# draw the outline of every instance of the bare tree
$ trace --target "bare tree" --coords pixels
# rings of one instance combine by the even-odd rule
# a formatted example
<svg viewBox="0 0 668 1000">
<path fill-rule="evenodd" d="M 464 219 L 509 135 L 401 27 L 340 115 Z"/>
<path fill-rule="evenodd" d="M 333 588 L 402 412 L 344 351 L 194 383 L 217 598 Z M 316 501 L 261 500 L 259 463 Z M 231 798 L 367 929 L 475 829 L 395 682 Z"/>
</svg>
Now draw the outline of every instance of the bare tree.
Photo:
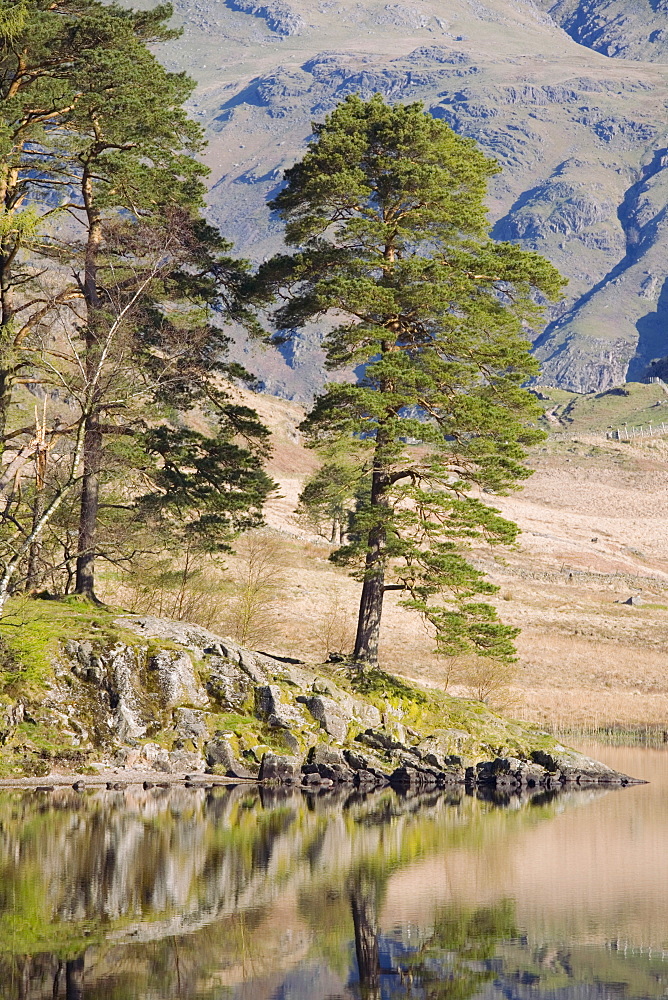
<svg viewBox="0 0 668 1000">
<path fill-rule="evenodd" d="M 242 540 L 239 547 L 239 564 L 236 576 L 237 591 L 223 619 L 223 623 L 238 642 L 244 645 L 253 645 L 273 639 L 278 629 L 277 611 L 281 602 L 281 590 L 284 580 L 281 564 L 281 547 L 279 541 L 267 532 L 249 532 Z"/>
</svg>

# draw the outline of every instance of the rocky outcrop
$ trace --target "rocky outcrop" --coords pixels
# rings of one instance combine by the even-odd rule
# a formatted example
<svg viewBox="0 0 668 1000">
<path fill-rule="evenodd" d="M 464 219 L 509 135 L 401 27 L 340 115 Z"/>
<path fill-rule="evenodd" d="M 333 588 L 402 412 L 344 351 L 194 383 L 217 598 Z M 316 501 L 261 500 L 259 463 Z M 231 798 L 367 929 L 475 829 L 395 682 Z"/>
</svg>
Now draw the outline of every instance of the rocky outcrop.
<svg viewBox="0 0 668 1000">
<path fill-rule="evenodd" d="M 664 0 L 608 0 L 604 4 L 599 0 L 535 0 L 537 6 L 549 12 L 550 16 L 578 43 L 613 58 L 634 59 L 662 62 L 668 61 L 668 26 L 666 22 L 668 7 Z"/>
<path fill-rule="evenodd" d="M 148 669 L 156 671 L 158 685 L 162 696 L 164 707 L 168 709 L 186 703 L 200 708 L 208 705 L 207 695 L 195 674 L 191 657 L 185 652 L 164 649 L 149 658 Z"/>
<path fill-rule="evenodd" d="M 128 773 L 151 772 L 180 777 L 203 772 L 237 781 L 259 781 L 267 785 L 296 784 L 312 791 L 339 788 L 369 790 L 387 785 L 410 794 L 458 785 L 465 789 L 488 788 L 504 794 L 529 789 L 557 789 L 569 784 L 624 784 L 631 780 L 573 752 L 545 734 L 538 736 L 489 712 L 472 712 L 470 729 L 448 727 L 450 712 L 463 719 L 461 708 L 444 697 L 417 691 L 379 672 L 373 679 L 323 664 L 319 668 L 294 659 L 250 651 L 205 629 L 146 616 L 123 615 L 108 621 L 104 635 L 64 641 L 54 662 L 48 695 L 35 704 L 19 702 L 2 706 L 2 754 L 23 753 L 24 774 L 45 775 L 50 757 L 19 742 L 19 724 L 25 715 L 43 744 L 57 730 L 59 766 L 77 766 L 93 759 L 101 766 Z M 434 727 L 435 718 L 442 718 L 442 727 Z"/>
<path fill-rule="evenodd" d="M 299 35 L 304 31 L 306 24 L 299 13 L 282 0 L 270 0 L 264 3 L 253 0 L 227 0 L 229 6 L 234 10 L 254 15 L 265 20 L 269 28 L 278 35 L 285 36 Z"/>
</svg>

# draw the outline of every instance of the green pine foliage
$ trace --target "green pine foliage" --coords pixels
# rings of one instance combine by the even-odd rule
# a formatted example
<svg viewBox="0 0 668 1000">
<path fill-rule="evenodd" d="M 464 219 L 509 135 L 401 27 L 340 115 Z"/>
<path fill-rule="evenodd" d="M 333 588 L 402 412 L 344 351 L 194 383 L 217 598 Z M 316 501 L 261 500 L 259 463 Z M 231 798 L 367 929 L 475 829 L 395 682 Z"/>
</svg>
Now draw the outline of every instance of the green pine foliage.
<svg viewBox="0 0 668 1000">
<path fill-rule="evenodd" d="M 167 72 L 153 52 L 154 44 L 175 37 L 169 4 L 143 12 L 92 0 L 25 0 L 0 7 L 0 450 L 9 440 L 17 451 L 17 477 L 6 485 L 4 518 L 0 519 L 0 607 L 10 588 L 39 589 L 47 580 L 94 599 L 96 561 L 103 557 L 121 566 L 152 548 L 180 544 L 209 551 L 227 550 L 235 533 L 261 524 L 263 503 L 274 485 L 262 470 L 270 436 L 254 411 L 231 398 L 230 382 L 253 380 L 242 367 L 225 361 L 229 338 L 223 327 L 231 317 L 253 327 L 256 321 L 237 299 L 249 265 L 233 258 L 231 244 L 203 219 L 206 169 L 197 157 L 204 147 L 202 131 L 182 107 L 195 85 L 186 74 Z M 40 386 L 50 399 L 33 421 L 23 415 L 26 382 Z"/>
<path fill-rule="evenodd" d="M 423 614 L 434 627 L 438 651 L 450 656 L 474 652 L 496 659 L 512 659 L 514 630 L 501 624 L 492 605 L 481 600 L 496 589 L 466 560 L 465 547 L 471 542 L 512 543 L 518 530 L 481 497 L 511 490 L 530 473 L 524 463 L 527 447 L 541 439 L 539 406 L 524 386 L 539 370 L 529 351 L 528 331 L 540 322 L 542 303 L 558 298 L 564 282 L 552 265 L 540 256 L 490 239 L 484 200 L 489 180 L 499 169 L 476 145 L 425 113 L 421 104 L 388 106 L 378 94 L 368 102 L 351 95 L 314 129 L 315 136 L 302 160 L 286 172 L 285 187 L 271 204 L 285 222 L 286 240 L 295 250 L 269 261 L 260 272 L 266 288 L 283 290 L 285 304 L 276 311 L 277 327 L 288 331 L 314 316 L 328 314 L 335 323 L 325 342 L 329 368 L 362 371 L 358 378 L 329 384 L 303 425 L 314 446 L 332 448 L 349 441 L 366 453 L 358 466 L 359 497 L 346 542 L 332 558 L 353 567 L 363 584 L 355 660 L 376 662 L 383 593 L 389 587 L 403 591 L 405 605 Z"/>
</svg>

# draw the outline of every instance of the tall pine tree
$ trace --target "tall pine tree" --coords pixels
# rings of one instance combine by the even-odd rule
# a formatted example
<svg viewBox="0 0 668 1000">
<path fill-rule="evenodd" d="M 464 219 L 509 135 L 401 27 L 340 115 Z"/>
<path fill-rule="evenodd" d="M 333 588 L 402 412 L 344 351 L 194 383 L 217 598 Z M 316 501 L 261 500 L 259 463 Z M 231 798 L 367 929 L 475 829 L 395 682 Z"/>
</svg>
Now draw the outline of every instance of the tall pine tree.
<svg viewBox="0 0 668 1000">
<path fill-rule="evenodd" d="M 359 473 L 364 489 L 345 544 L 333 557 L 352 566 L 362 582 L 354 661 L 376 665 L 384 594 L 390 589 L 402 592 L 405 605 L 422 613 L 434 626 L 439 651 L 451 655 L 473 652 L 501 659 L 512 658 L 514 630 L 499 623 L 494 607 L 480 598 L 496 590 L 465 557 L 464 547 L 470 541 L 512 542 L 518 529 L 480 498 L 480 492 L 504 493 L 528 475 L 525 448 L 542 437 L 535 425 L 540 411 L 524 384 L 538 372 L 524 331 L 541 318 L 537 301 L 557 298 L 564 283 L 554 267 L 538 255 L 490 239 L 484 200 L 489 180 L 499 169 L 475 144 L 426 114 L 420 104 L 388 106 L 379 95 L 367 102 L 351 95 L 314 129 L 315 137 L 303 159 L 285 173 L 285 187 L 271 204 L 286 223 L 286 242 L 297 249 L 265 264 L 260 278 L 289 296 L 275 316 L 278 327 L 287 331 L 320 314 L 330 314 L 336 325 L 325 341 L 328 367 L 361 370 L 359 379 L 327 385 L 304 425 L 314 445 L 354 440 L 366 442 L 368 457 Z"/>
</svg>

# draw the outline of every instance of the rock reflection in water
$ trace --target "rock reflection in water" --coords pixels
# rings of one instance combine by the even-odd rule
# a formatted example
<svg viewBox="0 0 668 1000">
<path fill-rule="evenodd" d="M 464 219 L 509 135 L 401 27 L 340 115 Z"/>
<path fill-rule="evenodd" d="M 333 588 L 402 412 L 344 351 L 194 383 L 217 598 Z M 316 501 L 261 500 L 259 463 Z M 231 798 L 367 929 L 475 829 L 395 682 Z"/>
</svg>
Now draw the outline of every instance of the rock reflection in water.
<svg viewBox="0 0 668 1000">
<path fill-rule="evenodd" d="M 461 1000 L 490 987 L 499 974 L 498 955 L 504 947 L 515 964 L 522 949 L 512 902 L 506 899 L 487 905 L 437 907 L 418 925 L 381 929 L 381 914 L 390 880 L 414 864 L 470 844 L 481 850 L 542 824 L 578 798 L 578 793 L 489 800 L 455 791 L 410 798 L 387 791 L 367 796 L 354 792 L 307 795 L 295 790 L 242 787 L 210 790 L 180 788 L 107 792 L 8 793 L 0 797 L 0 996 L 12 1000 L 55 998 L 97 1000 L 236 997 L 240 1000 L 260 1000 L 276 996 L 305 1000 L 345 997 L 375 1000 L 404 996 Z M 611 793 L 588 791 L 587 800 Z"/>
</svg>

